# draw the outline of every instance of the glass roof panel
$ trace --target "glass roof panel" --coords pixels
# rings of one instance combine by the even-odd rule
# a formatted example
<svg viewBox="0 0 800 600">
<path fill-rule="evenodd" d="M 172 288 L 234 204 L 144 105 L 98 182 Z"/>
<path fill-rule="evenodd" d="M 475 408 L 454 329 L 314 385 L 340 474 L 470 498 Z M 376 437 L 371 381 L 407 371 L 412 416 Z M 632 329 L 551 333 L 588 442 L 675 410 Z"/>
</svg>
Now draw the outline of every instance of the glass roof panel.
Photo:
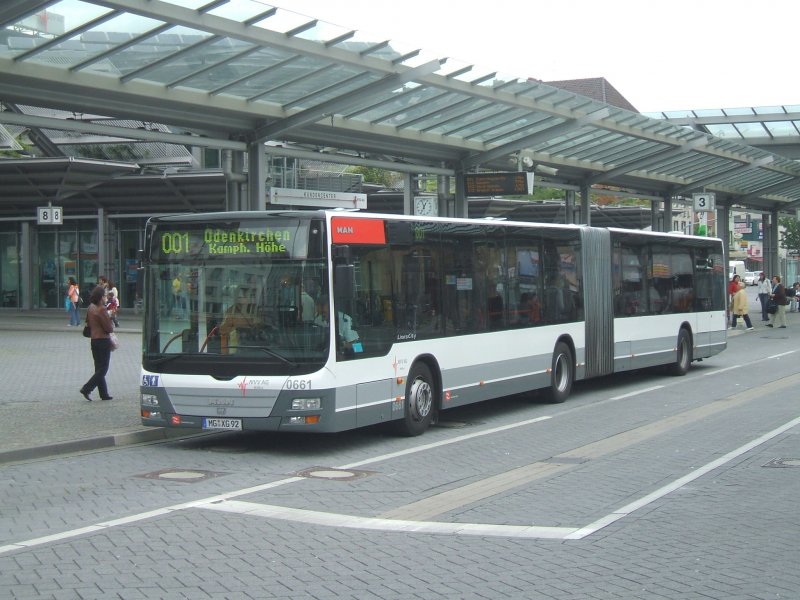
<svg viewBox="0 0 800 600">
<path fill-rule="evenodd" d="M 450 108 L 464 98 L 456 94 L 443 94 L 425 105 L 425 109 L 421 113 L 416 116 L 409 114 L 408 118 L 397 124 L 398 128 L 411 127 L 415 129 L 423 129 L 432 125 L 446 117 Z"/>
<path fill-rule="evenodd" d="M 448 133 L 452 135 L 457 133 L 460 138 L 467 139 L 471 139 L 499 131 L 503 128 L 507 130 L 517 128 L 521 120 L 524 116 L 529 114 L 529 111 L 518 109 L 510 109 L 503 112 L 494 114 L 490 117 L 483 119 L 473 121 L 456 130 L 452 130 Z"/>
<path fill-rule="evenodd" d="M 124 75 L 147 66 L 169 55 L 200 42 L 209 37 L 208 33 L 181 26 L 170 27 L 166 32 L 146 37 L 141 41 L 109 56 L 108 60 L 112 62 L 120 74 Z"/>
<path fill-rule="evenodd" d="M 354 95 L 371 81 L 376 81 L 381 77 L 377 74 L 365 74 L 362 70 L 342 65 L 336 65 L 327 69 L 312 80 L 299 79 L 290 83 L 278 94 L 270 92 L 263 96 L 264 99 L 282 104 L 283 108 L 293 108 L 306 109 L 333 98 L 341 96 L 351 95 L 354 102 L 358 99 Z M 261 99 L 264 94 L 260 93 L 255 97 Z M 286 95 L 286 100 L 281 99 Z"/>
<path fill-rule="evenodd" d="M 166 3 L 186 8 L 197 9 L 209 2 L 202 0 L 162 0 Z M 254 3 L 249 0 L 233 0 L 229 3 L 223 6 L 229 6 L 233 9 L 237 4 Z"/>
<path fill-rule="evenodd" d="M 787 105 L 783 108 L 785 108 L 787 112 L 800 112 L 800 105 Z"/>
<path fill-rule="evenodd" d="M 701 109 L 693 111 L 696 117 L 724 117 L 724 112 L 720 109 Z"/>
<path fill-rule="evenodd" d="M 105 15 L 112 16 L 114 12 L 107 8 L 75 0 L 62 0 L 8 26 L 7 42 L 0 47 L 0 54 L 15 56 L 31 50 L 60 36 L 65 36 L 63 43 L 68 39 L 79 37 L 80 30 L 72 35 L 68 32 L 75 32 L 89 23 Z M 51 61 L 62 63 L 64 61 Z"/>
<path fill-rule="evenodd" d="M 208 14 L 242 22 L 250 20 L 270 10 L 272 6 L 253 0 L 230 0 L 206 12 Z M 187 8 L 198 9 L 210 2 L 199 0 L 164 0 L 167 2 Z"/>
<path fill-rule="evenodd" d="M 662 113 L 657 113 L 669 118 L 674 118 L 679 119 L 688 118 L 692 118 L 695 116 L 693 111 L 689 110 L 682 110 L 678 111 L 665 111 Z"/>
<path fill-rule="evenodd" d="M 323 21 L 318 21 L 314 27 L 305 31 L 299 33 L 296 37 L 322 43 L 337 39 L 351 32 L 352 30 Z"/>
<path fill-rule="evenodd" d="M 730 124 L 712 124 L 705 126 L 714 137 L 725 138 L 731 139 L 732 138 L 741 139 L 740 135 L 734 126 Z"/>
<path fill-rule="evenodd" d="M 735 126 L 742 136 L 744 138 L 765 137 L 767 134 L 763 126 L 759 121 L 754 123 L 736 123 Z"/>
<path fill-rule="evenodd" d="M 266 29 L 271 31 L 285 34 L 308 25 L 314 21 L 311 17 L 299 14 L 288 10 L 278 9 L 275 14 L 254 24 L 255 27 Z M 227 4 L 219 7 L 223 9 L 220 15 L 226 18 L 240 20 L 245 20 L 232 16 L 229 11 Z M 269 6 L 261 4 L 259 13 L 265 11 Z"/>
<path fill-rule="evenodd" d="M 785 112 L 783 106 L 761 106 L 753 108 L 754 112 L 759 115 L 784 114 Z"/>
<path fill-rule="evenodd" d="M 590 156 L 594 156 L 598 153 L 603 155 L 616 148 L 625 141 L 625 137 L 620 134 L 608 132 L 608 134 L 600 137 L 596 136 L 584 143 L 580 151 L 573 153 L 573 158 L 579 160 L 584 160 Z"/>
<path fill-rule="evenodd" d="M 216 83 L 212 84 L 205 78 L 206 84 L 201 84 L 202 79 L 198 76 L 230 60 L 229 68 L 235 69 L 247 59 L 246 51 L 255 52 L 257 47 L 252 44 L 229 38 L 213 38 L 209 35 L 200 41 L 185 47 L 183 51 L 171 58 L 168 56 L 166 62 L 148 72 L 147 78 L 171 86 L 194 79 L 194 87 L 205 89 L 216 87 Z M 234 57 L 238 57 L 238 61 L 233 61 Z M 214 74 L 215 80 L 218 74 Z"/>
<path fill-rule="evenodd" d="M 400 122 L 409 118 L 409 111 L 413 110 L 414 106 L 427 101 L 439 95 L 443 92 L 437 88 L 417 86 L 410 89 L 406 89 L 402 92 L 394 94 L 395 98 L 390 103 L 382 103 L 378 106 L 364 112 L 358 116 L 359 120 L 365 120 L 374 124 L 379 123 L 389 123 L 394 119 L 395 123 Z M 417 117 L 422 111 L 417 111 Z"/>
<path fill-rule="evenodd" d="M 771 135 L 775 137 L 800 137 L 800 134 L 792 121 L 779 121 L 777 122 L 764 122 L 763 124 L 768 130 Z"/>
<path fill-rule="evenodd" d="M 490 114 L 487 112 L 497 110 L 491 102 L 476 99 L 470 101 L 461 103 L 455 107 L 453 112 L 438 120 L 434 123 L 425 127 L 420 127 L 421 130 L 443 135 L 447 135 L 449 131 L 461 126 L 471 121 L 480 120 L 482 114 Z"/>
<path fill-rule="evenodd" d="M 293 80 L 311 70 L 317 69 L 324 65 L 317 59 L 313 57 L 293 55 L 287 62 L 279 60 L 266 64 L 262 63 L 261 67 L 253 69 L 248 73 L 231 81 L 211 91 L 212 95 L 222 93 L 235 96 L 251 97 L 260 95 L 262 100 L 282 104 L 296 97 L 296 94 L 287 95 L 281 85 Z M 277 90 L 277 92 L 262 95 L 269 90 Z"/>
<path fill-rule="evenodd" d="M 725 108 L 723 111 L 726 115 L 731 116 L 743 116 L 755 114 L 754 113 L 753 109 L 749 107 L 742 107 L 738 108 Z"/>
<path fill-rule="evenodd" d="M 541 124 L 548 119 L 542 119 L 540 115 L 533 113 L 527 112 L 508 124 L 477 132 L 468 138 L 486 143 L 501 145 L 506 143 L 513 142 L 521 138 L 529 136 L 545 128 Z"/>
</svg>

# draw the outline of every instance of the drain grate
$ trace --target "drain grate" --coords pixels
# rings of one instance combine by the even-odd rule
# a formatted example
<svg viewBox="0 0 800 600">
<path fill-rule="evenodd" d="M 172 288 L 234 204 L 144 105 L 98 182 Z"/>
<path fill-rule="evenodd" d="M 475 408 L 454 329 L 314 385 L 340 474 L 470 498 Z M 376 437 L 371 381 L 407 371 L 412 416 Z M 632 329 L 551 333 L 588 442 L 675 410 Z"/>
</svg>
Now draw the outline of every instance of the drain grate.
<svg viewBox="0 0 800 600">
<path fill-rule="evenodd" d="M 800 458 L 776 458 L 761 466 L 764 467 L 783 468 L 794 467 L 800 467 Z"/>
</svg>

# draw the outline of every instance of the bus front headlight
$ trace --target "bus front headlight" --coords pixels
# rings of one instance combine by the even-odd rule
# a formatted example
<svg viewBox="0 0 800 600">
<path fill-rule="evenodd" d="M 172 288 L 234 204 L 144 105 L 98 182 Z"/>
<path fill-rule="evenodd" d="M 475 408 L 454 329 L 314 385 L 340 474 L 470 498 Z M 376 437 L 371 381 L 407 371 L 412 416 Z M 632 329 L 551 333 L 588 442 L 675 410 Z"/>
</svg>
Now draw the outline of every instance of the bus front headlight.
<svg viewBox="0 0 800 600">
<path fill-rule="evenodd" d="M 156 395 L 152 394 L 146 394 L 142 393 L 141 396 L 141 404 L 145 406 L 158 406 L 159 404 L 158 400 Z"/>
<path fill-rule="evenodd" d="M 292 400 L 291 410 L 319 410 L 321 407 L 321 398 L 296 398 Z"/>
</svg>

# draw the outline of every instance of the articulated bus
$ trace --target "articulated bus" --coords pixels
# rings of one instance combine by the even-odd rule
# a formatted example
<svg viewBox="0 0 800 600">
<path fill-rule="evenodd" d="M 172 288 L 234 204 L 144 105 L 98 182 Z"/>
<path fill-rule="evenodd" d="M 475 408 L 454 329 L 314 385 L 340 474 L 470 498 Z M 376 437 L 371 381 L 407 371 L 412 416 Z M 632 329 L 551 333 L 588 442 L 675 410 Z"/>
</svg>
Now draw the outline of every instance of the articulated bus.
<svg viewBox="0 0 800 600">
<path fill-rule="evenodd" d="M 386 422 L 407 436 L 422 434 L 444 409 L 539 389 L 549 402 L 564 402 L 575 381 L 662 364 L 679 376 L 694 362 L 726 349 L 726 267 L 721 240 L 668 233 L 500 221 L 395 216 L 343 211 L 263 211 L 153 217 L 148 222 L 144 261 L 145 295 L 141 416 L 143 425 L 186 429 L 335 432 Z"/>
</svg>

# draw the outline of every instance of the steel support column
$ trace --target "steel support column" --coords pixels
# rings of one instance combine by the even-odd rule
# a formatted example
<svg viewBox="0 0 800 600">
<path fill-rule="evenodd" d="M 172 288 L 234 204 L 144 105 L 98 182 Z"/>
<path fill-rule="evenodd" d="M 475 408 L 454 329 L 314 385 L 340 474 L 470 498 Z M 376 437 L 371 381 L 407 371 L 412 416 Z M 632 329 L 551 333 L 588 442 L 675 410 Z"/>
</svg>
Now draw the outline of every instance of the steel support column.
<svg viewBox="0 0 800 600">
<path fill-rule="evenodd" d="M 728 204 L 722 201 L 718 201 L 716 211 L 717 233 L 719 238 L 723 241 L 723 260 L 727 278 L 727 267 L 730 255 L 730 210 Z"/>
<path fill-rule="evenodd" d="M 779 212 L 777 208 L 769 212 L 770 220 L 769 228 L 770 234 L 769 262 L 770 268 L 770 276 L 777 274 L 781 275 L 782 283 L 786 283 L 785 279 L 787 274 L 782 271 L 779 256 Z"/>
<path fill-rule="evenodd" d="M 246 210 L 264 210 L 266 205 L 266 172 L 264 156 L 264 145 L 259 142 L 252 142 L 248 144 L 248 164 L 247 187 L 247 195 Z"/>
<path fill-rule="evenodd" d="M 580 224 L 591 225 L 591 219 L 590 215 L 591 211 L 591 187 L 587 184 L 582 184 L 580 189 L 581 193 L 580 218 Z"/>
<path fill-rule="evenodd" d="M 566 190 L 565 197 L 565 202 L 564 206 L 565 210 L 565 215 L 564 220 L 565 224 L 573 224 L 575 221 L 575 190 Z"/>
<path fill-rule="evenodd" d="M 404 184 L 403 191 L 404 189 L 403 198 L 403 215 L 409 215 L 413 214 L 413 197 L 417 190 L 417 185 L 418 185 L 416 177 L 410 172 L 403 173 Z"/>
<path fill-rule="evenodd" d="M 655 199 L 651 201 L 651 230 L 656 232 L 661 230 L 660 226 L 661 208 L 661 200 L 655 200 Z"/>
<path fill-rule="evenodd" d="M 455 179 L 455 198 L 454 200 L 452 214 L 447 214 L 448 217 L 459 217 L 468 218 L 468 209 L 466 195 L 464 176 L 464 170 L 457 170 L 454 175 Z"/>
<path fill-rule="evenodd" d="M 665 194 L 663 198 L 663 212 L 662 231 L 668 232 L 673 230 L 672 198 L 671 194 Z"/>
<path fill-rule="evenodd" d="M 20 241 L 21 265 L 20 297 L 18 300 L 18 307 L 24 310 L 32 310 L 33 288 L 33 248 L 31 227 L 31 223 L 27 221 L 21 222 L 21 237 Z"/>
</svg>

